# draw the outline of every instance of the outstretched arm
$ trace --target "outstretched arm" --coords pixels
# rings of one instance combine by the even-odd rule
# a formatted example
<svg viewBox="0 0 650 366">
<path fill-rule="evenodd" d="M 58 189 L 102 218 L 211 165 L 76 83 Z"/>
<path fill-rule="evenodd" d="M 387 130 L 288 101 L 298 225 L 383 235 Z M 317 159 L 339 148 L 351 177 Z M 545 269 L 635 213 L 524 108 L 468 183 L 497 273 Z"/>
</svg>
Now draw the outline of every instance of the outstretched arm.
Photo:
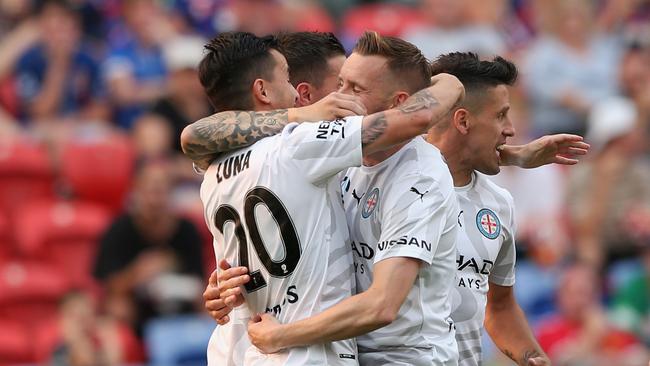
<svg viewBox="0 0 650 366">
<path fill-rule="evenodd" d="M 591 145 L 584 142 L 582 136 L 567 134 L 557 134 L 544 136 L 524 145 L 503 145 L 499 147 L 501 160 L 499 165 L 506 166 L 514 165 L 523 168 L 534 168 L 549 164 L 574 165 L 578 163 L 578 156 L 586 155 Z"/>
<path fill-rule="evenodd" d="M 515 300 L 512 287 L 500 286 L 490 282 L 486 310 L 485 327 L 489 335 L 500 350 L 519 365 L 524 366 L 545 366 L 550 365 L 550 361 L 541 348 L 535 339 L 526 320 L 525 315 Z"/>
</svg>

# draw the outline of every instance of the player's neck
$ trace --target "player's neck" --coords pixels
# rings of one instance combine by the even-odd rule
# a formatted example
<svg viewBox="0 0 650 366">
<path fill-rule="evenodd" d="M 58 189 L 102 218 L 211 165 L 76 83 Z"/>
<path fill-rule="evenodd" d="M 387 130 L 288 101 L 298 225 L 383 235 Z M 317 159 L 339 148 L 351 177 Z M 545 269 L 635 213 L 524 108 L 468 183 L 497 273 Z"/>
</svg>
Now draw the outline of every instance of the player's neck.
<svg viewBox="0 0 650 366">
<path fill-rule="evenodd" d="M 455 187 L 462 187 L 467 185 L 471 182 L 473 169 L 469 165 L 464 163 L 464 159 L 463 144 L 457 142 L 452 138 L 446 134 L 436 134 L 430 132 L 427 136 L 426 140 L 438 148 L 443 156 L 452 176 L 453 182 Z"/>
<path fill-rule="evenodd" d="M 397 145 L 386 150 L 376 152 L 366 156 L 363 159 L 363 166 L 373 166 L 378 164 L 384 161 L 401 149 L 406 143 L 401 144 Z"/>
</svg>

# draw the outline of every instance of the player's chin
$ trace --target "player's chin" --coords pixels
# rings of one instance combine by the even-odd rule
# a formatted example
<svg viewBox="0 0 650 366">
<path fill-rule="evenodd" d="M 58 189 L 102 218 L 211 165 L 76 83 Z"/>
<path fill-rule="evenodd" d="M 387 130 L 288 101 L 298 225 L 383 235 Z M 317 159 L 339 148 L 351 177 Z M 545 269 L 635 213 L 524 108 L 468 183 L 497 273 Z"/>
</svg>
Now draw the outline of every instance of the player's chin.
<svg viewBox="0 0 650 366">
<path fill-rule="evenodd" d="M 486 175 L 495 175 L 499 173 L 500 171 L 500 167 L 498 161 L 496 162 L 491 162 L 487 164 L 483 164 L 485 165 L 480 169 L 476 169 L 480 172 Z"/>
</svg>

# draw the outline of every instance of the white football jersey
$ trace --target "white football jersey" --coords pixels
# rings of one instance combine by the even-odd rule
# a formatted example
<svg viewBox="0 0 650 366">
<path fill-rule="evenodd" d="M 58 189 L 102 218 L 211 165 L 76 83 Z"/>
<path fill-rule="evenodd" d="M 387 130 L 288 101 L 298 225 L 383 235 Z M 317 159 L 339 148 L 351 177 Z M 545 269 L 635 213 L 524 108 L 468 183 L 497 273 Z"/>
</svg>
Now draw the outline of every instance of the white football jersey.
<svg viewBox="0 0 650 366">
<path fill-rule="evenodd" d="M 211 365 L 356 365 L 358 361 L 354 339 L 291 349 L 274 355 L 264 355 L 247 342 L 246 323 L 251 314 L 266 312 L 273 313 L 281 323 L 294 322 L 319 313 L 353 294 L 354 280 L 348 232 L 340 196 L 340 184 L 336 175 L 341 170 L 361 164 L 361 117 L 351 117 L 344 121 L 296 124 L 288 125 L 281 134 L 263 139 L 251 146 L 220 157 L 206 170 L 201 188 L 201 198 L 204 205 L 206 221 L 214 238 L 214 248 L 217 261 L 225 259 L 234 266 L 248 266 L 251 280 L 245 287 L 246 304 L 232 313 L 231 324 L 215 330 L 208 350 L 220 349 L 209 356 Z"/>
<path fill-rule="evenodd" d="M 479 173 L 473 173 L 470 185 L 455 188 L 459 203 L 458 222 L 461 226 L 458 243 L 457 269 L 454 288 L 452 292 L 452 318 L 456 326 L 456 338 L 459 349 L 459 365 L 481 365 L 481 338 L 483 327 L 489 282 L 503 286 L 512 286 L 515 281 L 515 241 L 514 202 L 509 192 L 498 186 L 485 176 Z"/>
<path fill-rule="evenodd" d="M 457 361 L 457 349 L 450 313 L 451 309 L 449 298 L 455 267 L 458 205 L 454 192 L 452 178 L 439 150 L 421 137 L 416 137 L 388 159 L 374 166 L 348 169 L 341 183 L 347 219 L 351 237 L 358 293 L 367 290 L 373 281 L 373 264 L 385 259 L 395 257 L 409 257 L 421 260 L 422 265 L 417 278 L 399 312 L 395 321 L 389 325 L 357 338 L 361 365 L 454 365 Z"/>
</svg>

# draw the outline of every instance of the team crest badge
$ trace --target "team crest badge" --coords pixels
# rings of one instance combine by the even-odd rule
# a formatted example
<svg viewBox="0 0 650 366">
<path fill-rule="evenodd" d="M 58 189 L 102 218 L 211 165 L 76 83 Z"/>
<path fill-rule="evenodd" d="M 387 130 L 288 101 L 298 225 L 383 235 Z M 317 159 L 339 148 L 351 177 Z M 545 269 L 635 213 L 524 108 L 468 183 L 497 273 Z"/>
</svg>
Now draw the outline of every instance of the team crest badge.
<svg viewBox="0 0 650 366">
<path fill-rule="evenodd" d="M 489 239 L 495 239 L 499 236 L 501 229 L 501 225 L 499 220 L 496 214 L 490 209 L 484 208 L 477 213 L 476 220 L 477 227 L 481 234 Z"/>
<path fill-rule="evenodd" d="M 362 211 L 361 213 L 363 218 L 369 218 L 372 214 L 377 206 L 379 202 L 379 190 L 378 188 L 374 188 L 367 196 L 367 198 L 363 206 Z"/>
</svg>

